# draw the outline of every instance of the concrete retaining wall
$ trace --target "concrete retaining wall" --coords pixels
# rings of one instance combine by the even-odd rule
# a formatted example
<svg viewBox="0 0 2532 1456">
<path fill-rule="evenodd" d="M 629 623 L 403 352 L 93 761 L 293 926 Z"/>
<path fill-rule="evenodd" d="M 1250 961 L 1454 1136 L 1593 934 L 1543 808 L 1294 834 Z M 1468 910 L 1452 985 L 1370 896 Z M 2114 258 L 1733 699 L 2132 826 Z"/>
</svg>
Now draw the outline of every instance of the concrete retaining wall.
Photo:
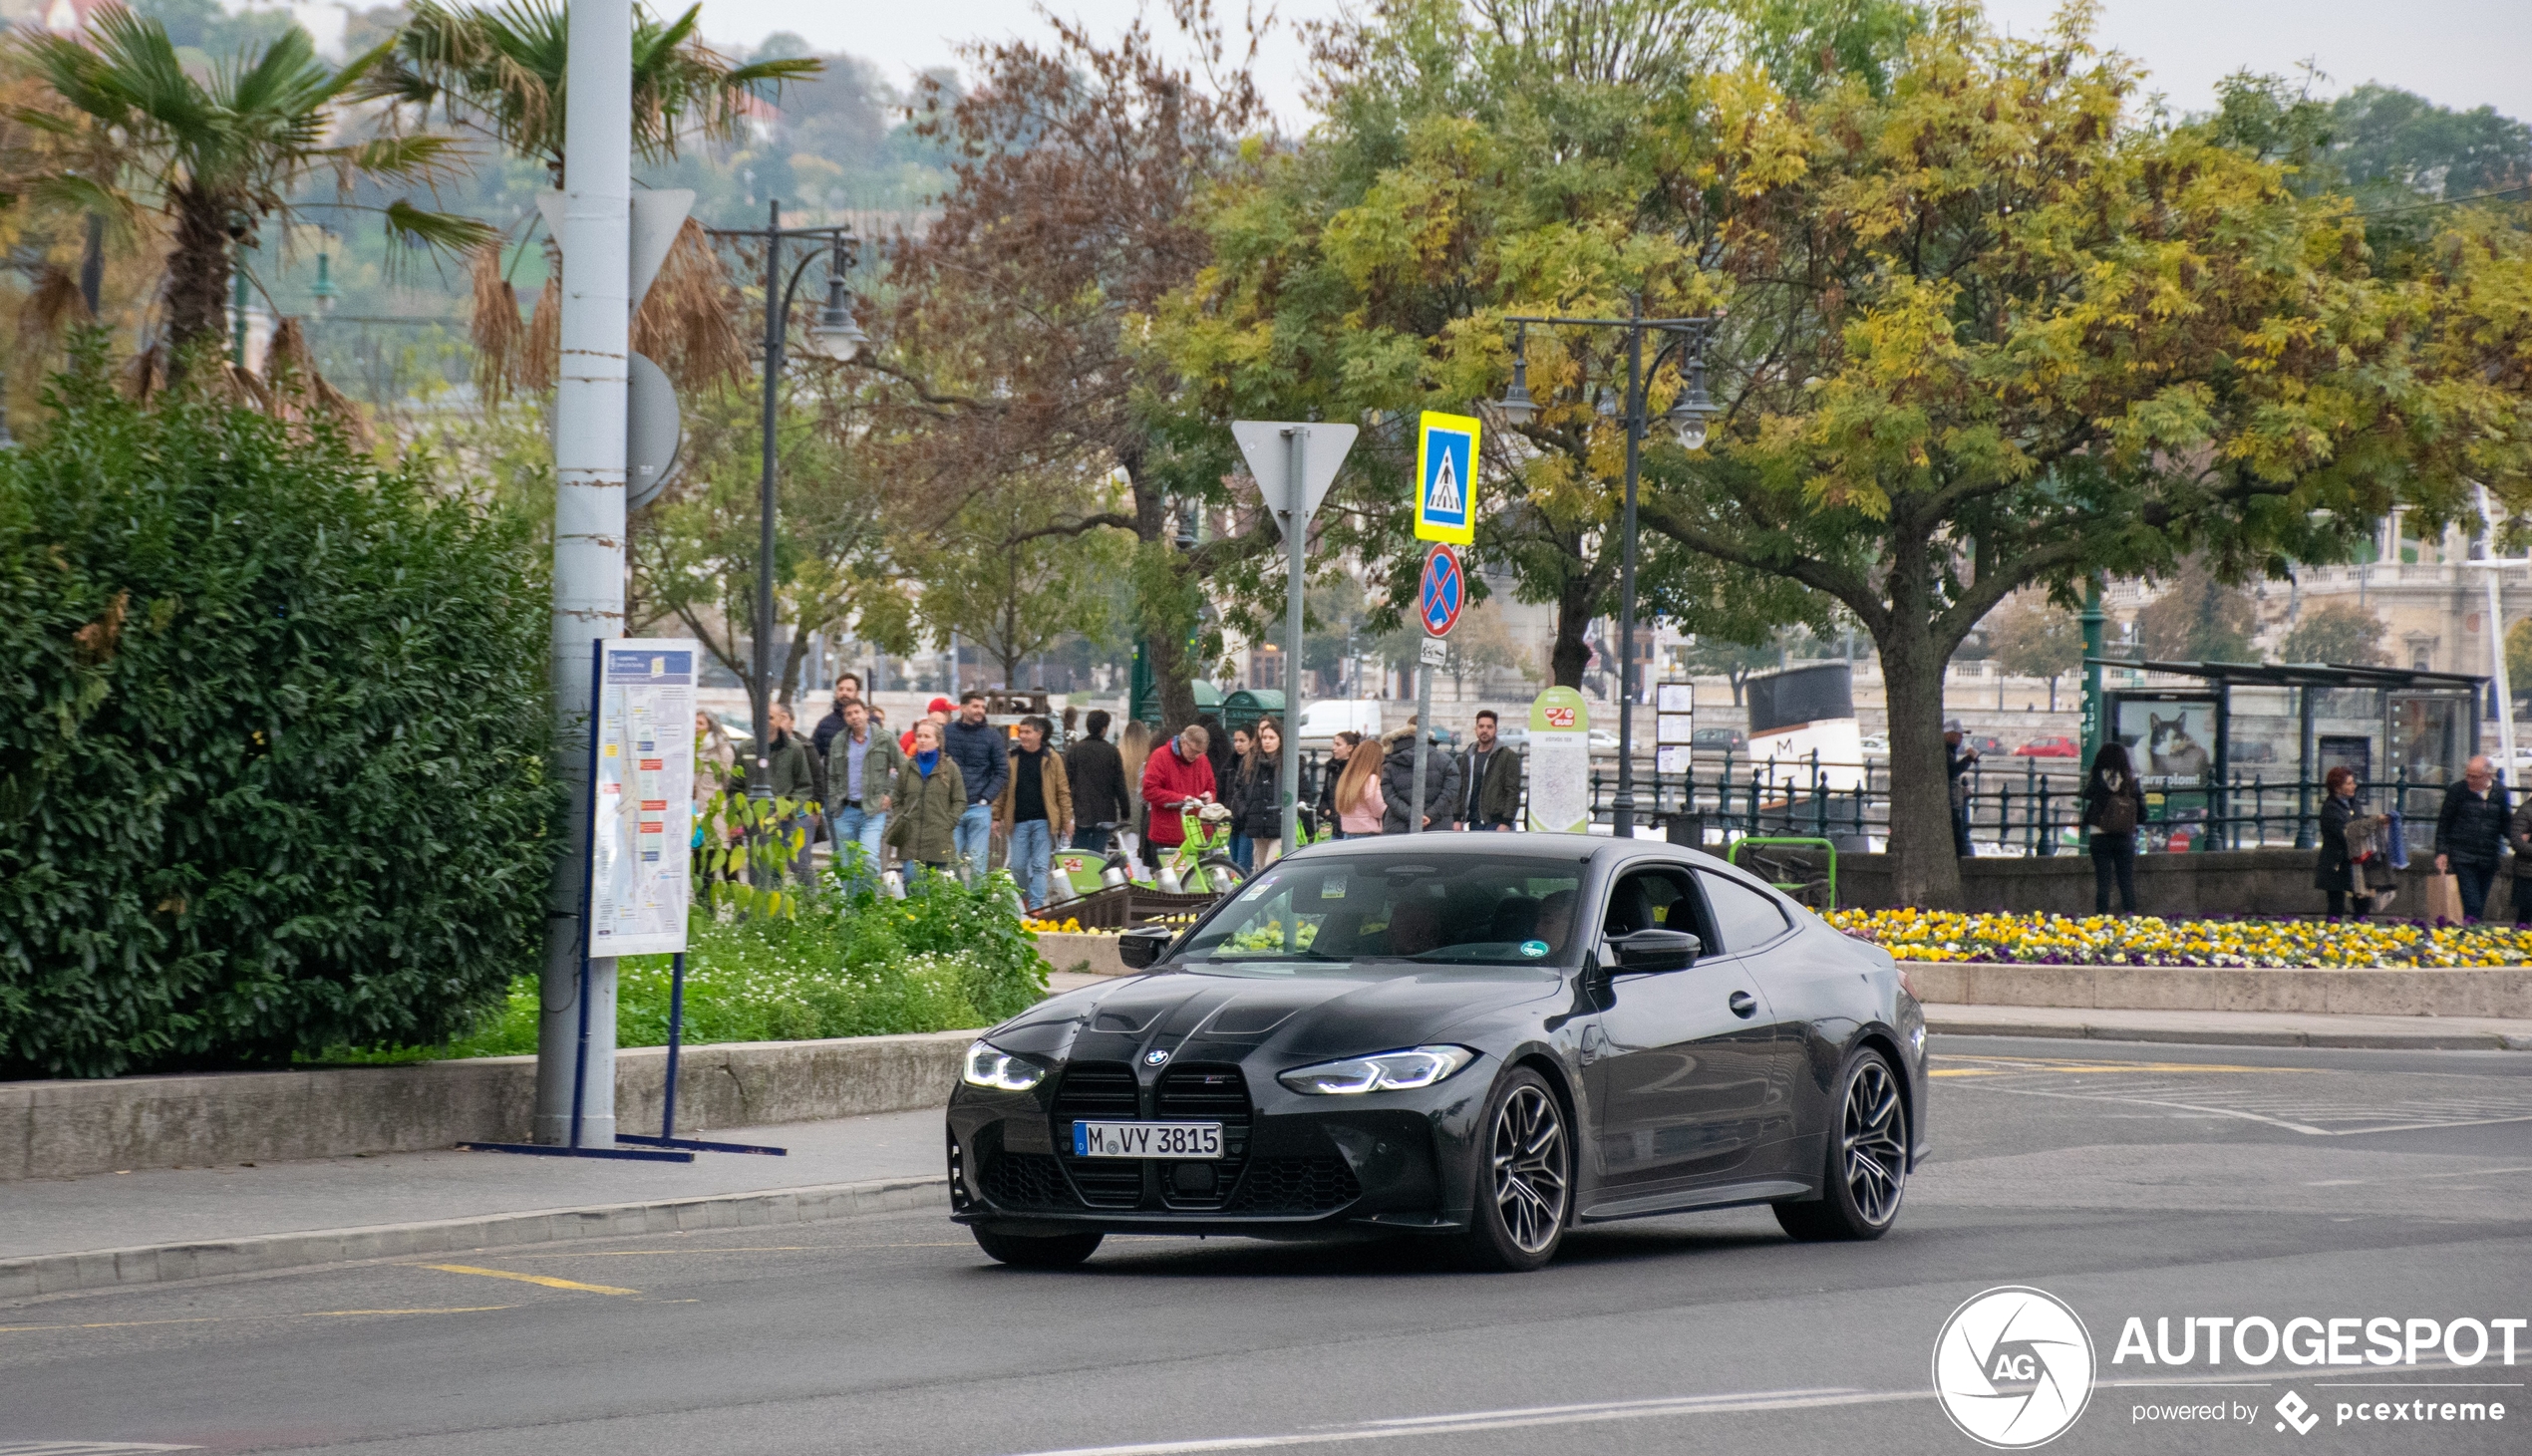
<svg viewBox="0 0 2532 1456">
<path fill-rule="evenodd" d="M 2139 912 L 2158 916 L 2241 915 L 2270 916 L 2314 915 L 2326 910 L 2325 894 L 2312 888 L 2315 852 L 2279 848 L 2197 853 L 2140 855 L 2135 866 Z M 2083 853 L 2028 858 L 1974 858 L 1962 861 L 1964 907 L 1977 911 L 2050 912 L 2079 916 L 2094 913 L 2092 861 Z M 1852 908 L 1884 908 L 1896 905 L 1890 859 L 1882 854 L 1838 857 L 1838 904 Z M 2398 897 L 2386 914 L 2395 918 L 2414 918 L 2425 904 L 2424 878 L 2432 869 L 2431 856 L 2418 855 L 2400 876 Z M 2511 873 L 2501 870 L 2489 897 L 2492 919 L 2511 919 Z"/>
<path fill-rule="evenodd" d="M 1117 936 L 1113 933 L 1084 933 L 1039 932 L 1035 937 L 1040 954 L 1059 972 L 1080 972 L 1103 976 L 1121 976 L 1129 974 L 1117 955 Z"/>
<path fill-rule="evenodd" d="M 2156 968 L 1909 962 L 1905 968 L 1922 999 L 1930 1004 L 2118 1010 L 2293 1013 L 2335 1015 L 2532 1019 L 2532 968 L 2471 970 Z"/>
<path fill-rule="evenodd" d="M 468 1140 L 525 1140 L 531 1133 L 535 1058 L 516 1056 L 373 1067 L 0 1083 L 0 1181 L 128 1170 L 444 1148 Z M 945 1102 L 972 1030 L 922 1034 L 688 1047 L 681 1060 L 680 1131 L 745 1127 L 938 1106 Z M 619 1051 L 616 1116 L 627 1131 L 655 1131 L 661 1115 L 666 1051 L 657 1047 Z"/>
</svg>

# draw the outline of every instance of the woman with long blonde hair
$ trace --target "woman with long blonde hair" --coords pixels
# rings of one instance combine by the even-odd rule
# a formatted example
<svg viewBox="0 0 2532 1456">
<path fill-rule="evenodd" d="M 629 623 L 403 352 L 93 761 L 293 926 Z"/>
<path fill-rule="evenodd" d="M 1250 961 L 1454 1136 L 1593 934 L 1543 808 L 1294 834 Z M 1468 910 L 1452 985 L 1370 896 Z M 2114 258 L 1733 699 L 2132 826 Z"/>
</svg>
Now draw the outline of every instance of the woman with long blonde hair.
<svg viewBox="0 0 2532 1456">
<path fill-rule="evenodd" d="M 1370 740 L 1357 735 L 1335 789 L 1334 804 L 1338 817 L 1339 838 L 1381 834 L 1387 804 L 1379 781 L 1384 756 Z"/>
<path fill-rule="evenodd" d="M 1138 853 L 1141 834 L 1143 806 L 1140 790 L 1141 777 L 1152 746 L 1152 730 L 1148 725 L 1137 719 L 1128 719 L 1118 734 L 1117 745 L 1128 802 L 1125 826 L 1117 831 L 1117 847 L 1130 857 Z"/>
</svg>

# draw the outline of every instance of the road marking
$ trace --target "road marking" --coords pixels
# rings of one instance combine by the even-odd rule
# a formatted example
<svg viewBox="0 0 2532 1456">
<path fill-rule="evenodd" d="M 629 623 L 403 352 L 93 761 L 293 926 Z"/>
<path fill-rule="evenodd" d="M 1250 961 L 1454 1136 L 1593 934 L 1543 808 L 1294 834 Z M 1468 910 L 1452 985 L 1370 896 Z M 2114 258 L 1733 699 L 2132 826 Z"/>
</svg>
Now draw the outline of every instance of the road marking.
<svg viewBox="0 0 2532 1456">
<path fill-rule="evenodd" d="M 2447 1073 L 2360 1073 L 2331 1068 L 2274 1068 L 2147 1061 L 2117 1063 L 2070 1059 L 1976 1057 L 1974 1066 L 1938 1068 L 1932 1074 L 1979 1073 L 1963 1082 L 1963 1093 L 1999 1092 L 2157 1108 L 2183 1115 L 2233 1118 L 2268 1124 L 2304 1135 L 2334 1137 L 2532 1122 L 2532 1087 L 2478 1077 L 2456 1084 Z M 2286 1084 L 2233 1073 L 2299 1071 L 2311 1079 Z"/>
<path fill-rule="evenodd" d="M 2433 1179 L 2494 1176 L 2503 1174 L 2532 1173 L 2532 1166 L 2517 1166 L 2434 1173 L 2404 1175 L 2397 1179 L 2337 1179 L 2308 1182 L 2305 1187 L 2336 1187 L 2387 1182 L 2405 1183 Z"/>
<path fill-rule="evenodd" d="M 461 1312 L 483 1312 L 521 1308 L 512 1304 L 480 1307 L 460 1307 L 348 1310 L 317 1311 L 304 1311 L 297 1317 L 330 1317 L 372 1315 L 404 1315 Z"/>
<path fill-rule="evenodd" d="M 1829 1388 L 1683 1396 L 1571 1405 L 1542 1406 L 1383 1419 L 1273 1435 L 1219 1437 L 1036 1451 L 1025 1456 L 1200 1456 L 1204 1453 L 1260 1450 L 1651 1418 L 1818 1408 L 1934 1399 L 1934 1390 L 1873 1391 Z M 2185 1383 L 2263 1388 L 2281 1382 L 2275 1371 L 2249 1371 Z M 2097 1380 L 2095 1389 L 2160 1387 L 2174 1381 L 2113 1379 Z M 2453 1370 L 2449 1362 L 2426 1360 L 2416 1366 L 2421 1371 Z"/>
<path fill-rule="evenodd" d="M 38 1324 L 18 1326 L 0 1326 L 0 1332 L 16 1332 L 61 1329 L 82 1329 L 130 1327 L 200 1322 L 215 1322 L 219 1316 L 199 1316 L 195 1317 L 66 1324 Z M 10 1456 L 10 1449 L 0 1444 L 0 1456 Z"/>
<path fill-rule="evenodd" d="M 600 1251 L 538 1255 L 512 1255 L 514 1261 L 565 1260 L 668 1255 L 710 1255 L 773 1252 L 830 1252 L 878 1249 L 939 1248 L 963 1248 L 972 1246 L 972 1241 L 942 1241 L 936 1242 L 825 1246 L 753 1246 L 729 1248 L 703 1248 L 620 1251 Z"/>
<path fill-rule="evenodd" d="M 639 1290 L 575 1282 L 552 1277 L 462 1265 L 426 1264 L 418 1267 L 449 1273 L 504 1279 L 557 1289 L 613 1296 L 631 1296 L 640 1294 Z"/>
<path fill-rule="evenodd" d="M 196 1446 L 114 1442 L 54 1441 L 50 1442 L 0 1442 L 0 1456 L 135 1456 L 139 1454 L 202 1449 Z"/>
</svg>

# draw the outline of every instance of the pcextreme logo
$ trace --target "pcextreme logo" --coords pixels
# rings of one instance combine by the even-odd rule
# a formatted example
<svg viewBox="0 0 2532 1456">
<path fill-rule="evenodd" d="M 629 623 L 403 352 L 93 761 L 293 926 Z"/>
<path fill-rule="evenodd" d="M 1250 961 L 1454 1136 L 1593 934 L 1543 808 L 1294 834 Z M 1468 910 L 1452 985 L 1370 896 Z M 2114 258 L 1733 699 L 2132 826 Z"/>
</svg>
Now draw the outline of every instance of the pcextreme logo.
<svg viewBox="0 0 2532 1456">
<path fill-rule="evenodd" d="M 2070 1306 L 2042 1290 L 2010 1286 L 1984 1291 L 1955 1310 L 1938 1333 L 1933 1359 L 1933 1384 L 1946 1414 L 1967 1436 L 1997 1449 L 2027 1449 L 2047 1444 L 2070 1428 L 2083 1412 L 2094 1385 L 2094 1349 L 2087 1330 Z"/>
</svg>

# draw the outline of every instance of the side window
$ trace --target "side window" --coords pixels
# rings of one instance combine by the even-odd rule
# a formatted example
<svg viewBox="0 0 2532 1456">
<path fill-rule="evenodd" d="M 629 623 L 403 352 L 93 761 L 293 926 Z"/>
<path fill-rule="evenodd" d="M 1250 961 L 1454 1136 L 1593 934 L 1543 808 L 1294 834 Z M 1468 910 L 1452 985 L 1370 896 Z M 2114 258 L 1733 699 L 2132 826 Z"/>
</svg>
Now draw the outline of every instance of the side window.
<svg viewBox="0 0 2532 1456">
<path fill-rule="evenodd" d="M 1626 876 L 1614 887 L 1603 925 L 1603 935 L 1616 938 L 1643 929 L 1669 929 L 1704 935 L 1695 895 L 1683 872 L 1643 871 Z"/>
<path fill-rule="evenodd" d="M 1721 875 L 1701 874 L 1699 878 L 1724 952 L 1735 953 L 1756 949 L 1786 932 L 1790 924 L 1774 902 L 1753 889 Z"/>
</svg>

